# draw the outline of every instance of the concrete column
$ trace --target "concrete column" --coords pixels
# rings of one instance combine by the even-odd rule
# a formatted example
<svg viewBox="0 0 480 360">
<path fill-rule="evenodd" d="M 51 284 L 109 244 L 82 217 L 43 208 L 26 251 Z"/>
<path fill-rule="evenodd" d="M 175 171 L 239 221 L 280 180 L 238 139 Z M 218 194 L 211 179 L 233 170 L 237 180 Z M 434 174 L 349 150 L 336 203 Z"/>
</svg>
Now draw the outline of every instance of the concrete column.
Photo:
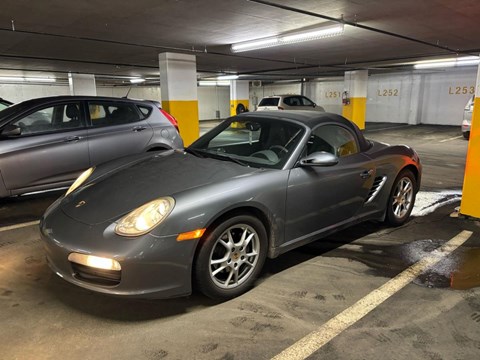
<svg viewBox="0 0 480 360">
<path fill-rule="evenodd" d="M 198 106 L 197 83 L 196 56 L 192 55 L 175 53 L 161 53 L 159 56 L 160 81 L 162 104 L 162 108 L 174 116 L 178 122 L 180 133 L 184 141 L 184 145 L 188 146 L 199 137 L 199 115 Z"/>
<path fill-rule="evenodd" d="M 237 114 L 237 107 L 241 103 L 244 107 L 244 109 L 248 109 L 249 105 L 249 81 L 243 80 L 230 80 L 230 116 L 233 116 Z"/>
<path fill-rule="evenodd" d="M 72 95 L 85 95 L 96 96 L 97 94 L 96 89 L 95 76 L 91 74 L 76 74 L 70 73 L 68 74 L 70 93 Z"/>
<path fill-rule="evenodd" d="M 302 95 L 307 96 L 305 97 L 309 98 L 315 102 L 317 102 L 316 98 L 315 100 L 314 97 L 314 91 L 315 83 L 311 81 L 304 81 L 302 84 Z"/>
<path fill-rule="evenodd" d="M 368 70 L 360 70 L 356 71 L 351 71 L 345 72 L 344 83 L 344 90 L 350 102 L 343 104 L 342 115 L 357 125 L 361 129 L 365 129 L 366 106 L 367 94 L 368 74 Z"/>
<path fill-rule="evenodd" d="M 460 210 L 460 213 L 466 215 L 471 216 L 476 218 L 480 218 L 480 134 L 480 65 L 477 72 L 476 88 L 474 104 L 468 148 L 467 153 L 464 180 Z"/>
</svg>

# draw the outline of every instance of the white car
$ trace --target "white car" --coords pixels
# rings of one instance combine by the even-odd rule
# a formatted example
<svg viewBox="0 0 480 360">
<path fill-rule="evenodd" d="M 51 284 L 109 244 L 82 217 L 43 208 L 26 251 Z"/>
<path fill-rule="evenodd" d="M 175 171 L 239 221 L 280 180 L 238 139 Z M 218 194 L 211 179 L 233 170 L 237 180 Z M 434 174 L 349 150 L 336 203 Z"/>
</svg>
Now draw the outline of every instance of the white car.
<svg viewBox="0 0 480 360">
<path fill-rule="evenodd" d="M 474 97 L 470 98 L 466 105 L 464 110 L 464 114 L 462 124 L 462 132 L 465 139 L 469 139 L 472 117 L 473 110 L 475 97 L 473 96 Z"/>
<path fill-rule="evenodd" d="M 325 112 L 324 108 L 316 104 L 311 100 L 304 96 L 291 94 L 289 95 L 275 95 L 262 98 L 257 107 L 257 111 L 274 110 L 311 110 Z"/>
</svg>

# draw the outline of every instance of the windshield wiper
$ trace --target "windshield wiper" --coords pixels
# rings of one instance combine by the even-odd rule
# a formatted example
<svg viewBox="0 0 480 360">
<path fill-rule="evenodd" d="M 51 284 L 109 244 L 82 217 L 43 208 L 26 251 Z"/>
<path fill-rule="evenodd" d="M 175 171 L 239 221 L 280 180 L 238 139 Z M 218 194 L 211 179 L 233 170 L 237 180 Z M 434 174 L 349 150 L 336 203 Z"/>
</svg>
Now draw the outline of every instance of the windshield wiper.
<svg viewBox="0 0 480 360">
<path fill-rule="evenodd" d="M 208 152 L 206 155 L 219 160 L 225 161 L 229 161 L 234 162 L 240 165 L 249 167 L 249 164 L 236 158 L 230 156 L 225 154 L 220 153 L 216 153 Z"/>
<path fill-rule="evenodd" d="M 204 158 L 205 158 L 207 154 L 204 151 L 190 148 L 185 148 L 184 150 L 185 152 L 193 155 L 197 157 Z"/>
<path fill-rule="evenodd" d="M 184 151 L 198 157 L 203 158 L 214 158 L 218 160 L 235 162 L 236 163 L 240 165 L 249 167 L 249 164 L 236 158 L 230 156 L 222 153 L 214 153 L 209 151 L 197 149 L 187 148 L 185 148 Z"/>
</svg>

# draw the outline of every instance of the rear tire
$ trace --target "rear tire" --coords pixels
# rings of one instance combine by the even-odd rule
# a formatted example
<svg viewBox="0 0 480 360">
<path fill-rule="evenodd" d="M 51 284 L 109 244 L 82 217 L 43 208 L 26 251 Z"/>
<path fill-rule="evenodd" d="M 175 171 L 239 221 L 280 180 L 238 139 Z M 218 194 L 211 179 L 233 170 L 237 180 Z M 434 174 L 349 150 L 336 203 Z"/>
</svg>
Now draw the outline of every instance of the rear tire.
<svg viewBox="0 0 480 360">
<path fill-rule="evenodd" d="M 405 169 L 400 172 L 394 182 L 388 199 L 386 214 L 386 222 L 390 225 L 395 226 L 399 226 L 405 223 L 409 217 L 414 206 L 416 194 L 417 186 L 416 178 L 410 170 Z"/>
<path fill-rule="evenodd" d="M 224 221 L 218 225 L 208 234 L 197 255 L 194 268 L 194 277 L 197 288 L 208 297 L 219 300 L 227 300 L 240 295 L 250 289 L 261 270 L 265 261 L 267 250 L 267 236 L 265 228 L 260 220 L 250 215 L 238 215 Z"/>
<path fill-rule="evenodd" d="M 470 132 L 463 132 L 463 137 L 467 140 L 468 140 L 470 136 Z"/>
</svg>

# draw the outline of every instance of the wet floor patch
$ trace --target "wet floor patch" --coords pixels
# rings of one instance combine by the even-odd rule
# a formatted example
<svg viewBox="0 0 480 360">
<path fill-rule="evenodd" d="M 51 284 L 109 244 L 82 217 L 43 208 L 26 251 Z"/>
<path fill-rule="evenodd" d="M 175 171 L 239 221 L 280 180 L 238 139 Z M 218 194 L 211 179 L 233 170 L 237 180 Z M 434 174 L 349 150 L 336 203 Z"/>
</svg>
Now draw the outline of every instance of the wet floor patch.
<svg viewBox="0 0 480 360">
<path fill-rule="evenodd" d="M 423 239 L 406 244 L 391 246 L 367 244 L 362 244 L 337 248 L 333 251 L 323 254 L 323 256 L 344 258 L 361 262 L 371 269 L 366 272 L 375 276 L 389 277 L 393 278 L 406 268 L 437 251 L 446 241 L 435 239 Z M 430 288 L 468 289 L 480 286 L 480 248 L 469 248 L 463 247 L 442 259 L 432 267 L 420 274 L 413 282 L 418 285 Z"/>
</svg>

